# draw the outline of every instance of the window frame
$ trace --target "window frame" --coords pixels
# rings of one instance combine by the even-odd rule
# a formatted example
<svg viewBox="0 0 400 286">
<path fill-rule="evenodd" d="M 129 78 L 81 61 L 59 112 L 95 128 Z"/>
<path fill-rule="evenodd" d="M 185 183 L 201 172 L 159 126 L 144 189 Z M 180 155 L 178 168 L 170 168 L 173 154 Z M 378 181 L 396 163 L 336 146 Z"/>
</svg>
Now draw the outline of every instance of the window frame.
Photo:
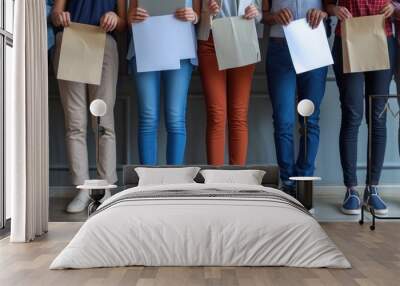
<svg viewBox="0 0 400 286">
<path fill-rule="evenodd" d="M 6 4 L 5 0 L 0 0 L 0 64 L 1 62 L 0 71 L 0 234 L 10 225 L 6 221 L 6 207 L 5 172 L 5 113 L 5 101 L 6 83 L 5 79 L 6 73 L 6 46 L 13 48 L 13 34 L 7 31 L 6 30 L 6 17 L 5 12 Z M 8 0 L 14 2 L 11 4 L 15 5 L 15 0 Z M 13 10 L 14 13 L 14 7 Z"/>
</svg>

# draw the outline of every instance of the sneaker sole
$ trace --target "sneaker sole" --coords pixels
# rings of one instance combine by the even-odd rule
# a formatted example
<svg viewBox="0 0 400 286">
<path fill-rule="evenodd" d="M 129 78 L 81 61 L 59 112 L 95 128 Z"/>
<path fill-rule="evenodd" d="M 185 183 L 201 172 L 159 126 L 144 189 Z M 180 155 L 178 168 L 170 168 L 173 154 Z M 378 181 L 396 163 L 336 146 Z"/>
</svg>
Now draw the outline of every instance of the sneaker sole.
<svg viewBox="0 0 400 286">
<path fill-rule="evenodd" d="M 361 213 L 361 209 L 351 210 L 346 209 L 342 207 L 341 210 L 344 214 L 349 215 L 360 215 Z"/>
<path fill-rule="evenodd" d="M 384 216 L 388 214 L 388 209 L 384 209 L 386 210 L 374 210 L 375 214 L 379 216 Z M 370 210 L 369 206 L 366 206 L 366 209 L 369 213 L 370 211 Z"/>
</svg>

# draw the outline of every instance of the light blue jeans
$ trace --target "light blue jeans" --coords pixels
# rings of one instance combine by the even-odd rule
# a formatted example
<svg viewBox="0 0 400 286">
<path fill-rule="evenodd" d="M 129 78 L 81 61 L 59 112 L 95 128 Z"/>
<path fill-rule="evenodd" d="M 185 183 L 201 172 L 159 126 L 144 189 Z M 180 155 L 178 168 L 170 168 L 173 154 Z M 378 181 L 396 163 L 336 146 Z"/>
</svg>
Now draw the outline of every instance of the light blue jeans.
<svg viewBox="0 0 400 286">
<path fill-rule="evenodd" d="M 160 103 L 161 85 L 165 96 L 164 101 L 164 113 L 167 131 L 168 135 L 167 140 L 167 153 L 166 157 L 168 165 L 179 165 L 184 163 L 186 139 L 186 118 L 187 100 L 193 67 L 190 60 L 181 60 L 181 69 L 177 70 L 162 71 L 138 73 L 136 69 L 136 62 L 134 58 L 131 62 L 131 66 L 134 76 L 138 101 L 139 126 L 138 131 L 138 142 L 140 163 L 144 165 L 154 165 L 158 164 L 158 147 L 157 140 L 158 128 L 160 117 Z"/>
</svg>

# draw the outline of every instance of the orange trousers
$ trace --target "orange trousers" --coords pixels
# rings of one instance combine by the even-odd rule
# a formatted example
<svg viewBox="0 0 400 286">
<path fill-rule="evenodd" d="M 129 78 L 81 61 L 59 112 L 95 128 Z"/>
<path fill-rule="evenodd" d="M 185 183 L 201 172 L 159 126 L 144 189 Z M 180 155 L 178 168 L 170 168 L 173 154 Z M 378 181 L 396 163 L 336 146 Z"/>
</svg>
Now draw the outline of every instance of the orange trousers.
<svg viewBox="0 0 400 286">
<path fill-rule="evenodd" d="M 224 165 L 226 126 L 228 126 L 229 132 L 229 164 L 234 165 L 246 165 L 248 142 L 248 110 L 253 76 L 255 69 L 255 65 L 250 65 L 243 67 L 219 71 L 212 35 L 207 41 L 199 41 L 198 49 L 199 67 L 205 98 L 207 113 L 207 154 L 208 164 L 215 165 Z"/>
</svg>

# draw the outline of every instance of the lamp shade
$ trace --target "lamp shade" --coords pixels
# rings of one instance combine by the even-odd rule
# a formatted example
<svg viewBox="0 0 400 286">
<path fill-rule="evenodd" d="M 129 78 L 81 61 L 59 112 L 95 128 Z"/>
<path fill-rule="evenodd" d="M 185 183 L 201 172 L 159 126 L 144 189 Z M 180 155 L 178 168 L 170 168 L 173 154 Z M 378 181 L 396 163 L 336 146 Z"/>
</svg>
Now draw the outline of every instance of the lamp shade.
<svg viewBox="0 0 400 286">
<path fill-rule="evenodd" d="M 93 100 L 90 105 L 90 111 L 93 116 L 98 117 L 103 117 L 107 112 L 107 107 L 106 103 L 103 100 L 99 99 L 95 99 L 97 100 Z"/>
<path fill-rule="evenodd" d="M 297 107 L 297 110 L 300 115 L 304 117 L 307 117 L 312 116 L 315 110 L 315 106 L 313 102 L 310 100 L 307 99 L 300 101 Z"/>
</svg>

